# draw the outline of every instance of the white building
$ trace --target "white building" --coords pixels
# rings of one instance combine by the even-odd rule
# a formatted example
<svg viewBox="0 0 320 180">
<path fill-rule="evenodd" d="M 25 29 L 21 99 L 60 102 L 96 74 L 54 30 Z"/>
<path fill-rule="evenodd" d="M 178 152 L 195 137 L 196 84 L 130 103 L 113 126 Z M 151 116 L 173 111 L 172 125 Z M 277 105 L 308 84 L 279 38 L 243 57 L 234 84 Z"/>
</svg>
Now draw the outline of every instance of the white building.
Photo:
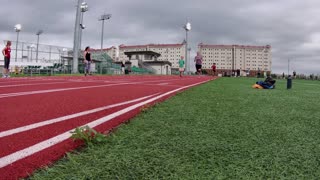
<svg viewBox="0 0 320 180">
<path fill-rule="evenodd" d="M 104 53 L 106 53 L 113 59 L 111 60 L 116 61 L 117 57 L 117 48 L 115 46 L 111 46 L 113 47 L 102 49 L 103 54 Z M 91 53 L 93 54 L 97 54 L 101 53 L 101 49 L 91 49 Z"/>
<path fill-rule="evenodd" d="M 126 61 L 130 59 L 124 54 L 125 52 L 140 51 L 152 51 L 160 54 L 161 55 L 158 59 L 158 61 L 168 61 L 172 64 L 172 68 L 178 69 L 179 68 L 179 64 L 178 63 L 181 57 L 181 56 L 185 56 L 185 46 L 182 42 L 181 44 L 157 44 L 137 45 L 129 45 L 131 46 L 125 45 L 120 45 L 119 48 L 119 57 L 118 61 Z"/>
<path fill-rule="evenodd" d="M 136 67 L 143 68 L 149 70 L 149 71 L 159 75 L 171 75 L 171 69 L 172 63 L 171 63 L 168 61 L 164 61 L 160 60 L 161 55 L 158 53 L 151 51 L 132 51 L 128 52 L 124 52 L 124 53 L 128 58 L 127 62 L 130 61 L 131 65 Z"/>
<path fill-rule="evenodd" d="M 271 45 L 261 46 L 256 46 L 234 45 L 209 45 L 201 43 L 198 46 L 198 50 L 203 57 L 203 69 L 207 69 L 210 73 L 211 66 L 216 63 L 218 73 L 222 73 L 229 72 L 227 73 L 235 72 L 239 69 L 242 75 L 243 75 L 250 71 L 250 76 L 256 75 L 260 70 L 260 74 L 265 72 L 269 73 L 271 72 L 272 60 Z"/>
</svg>

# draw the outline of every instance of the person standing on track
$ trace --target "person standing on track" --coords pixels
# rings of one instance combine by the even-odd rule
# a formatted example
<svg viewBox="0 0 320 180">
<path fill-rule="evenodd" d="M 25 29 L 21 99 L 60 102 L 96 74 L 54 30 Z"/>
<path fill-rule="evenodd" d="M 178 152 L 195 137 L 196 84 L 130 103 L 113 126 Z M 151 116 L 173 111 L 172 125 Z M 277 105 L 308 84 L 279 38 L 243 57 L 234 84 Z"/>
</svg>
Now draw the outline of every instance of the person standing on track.
<svg viewBox="0 0 320 180">
<path fill-rule="evenodd" d="M 216 70 L 216 63 L 213 63 L 212 68 L 212 76 L 215 76 Z"/>
<path fill-rule="evenodd" d="M 91 57 L 90 48 L 89 46 L 85 48 L 84 55 L 83 54 L 84 59 L 85 71 L 84 69 L 85 76 L 90 75 L 91 75 L 91 74 L 90 70 L 92 61 Z"/>
<path fill-rule="evenodd" d="M 2 53 L 4 57 L 4 63 L 3 78 L 7 78 L 10 77 L 9 72 L 10 59 L 11 55 L 10 57 L 11 53 L 11 41 L 7 41 L 6 47 L 2 50 Z"/>
<path fill-rule="evenodd" d="M 125 74 L 125 66 L 124 62 L 121 62 L 121 68 L 122 74 Z"/>
<path fill-rule="evenodd" d="M 198 75 L 202 74 L 202 64 L 203 58 L 201 54 L 199 53 L 201 52 L 197 52 L 197 56 L 195 56 L 194 61 L 196 64 L 196 70 Z"/>
<path fill-rule="evenodd" d="M 182 55 L 181 58 L 179 61 L 179 68 L 180 76 L 181 78 L 184 71 L 184 67 L 185 63 L 184 58 Z"/>
</svg>

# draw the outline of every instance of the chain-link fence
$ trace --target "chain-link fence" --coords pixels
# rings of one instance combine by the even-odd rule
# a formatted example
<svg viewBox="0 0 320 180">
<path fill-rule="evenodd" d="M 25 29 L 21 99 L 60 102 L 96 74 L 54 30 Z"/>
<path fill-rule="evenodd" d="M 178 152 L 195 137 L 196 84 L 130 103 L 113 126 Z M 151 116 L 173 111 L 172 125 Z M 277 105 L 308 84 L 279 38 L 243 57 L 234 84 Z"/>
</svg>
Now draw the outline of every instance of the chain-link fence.
<svg viewBox="0 0 320 180">
<path fill-rule="evenodd" d="M 12 41 L 11 52 L 11 62 L 16 65 L 32 65 L 47 66 L 51 66 L 55 63 L 65 63 L 61 57 L 70 55 L 70 50 L 72 49 L 68 47 L 40 44 L 36 44 L 28 42 L 20 42 L 16 43 L 16 41 Z M 5 45 L 7 41 L 4 41 Z"/>
<path fill-rule="evenodd" d="M 12 41 L 11 53 L 10 73 L 34 75 L 40 74 L 42 75 L 65 74 L 72 74 L 73 58 L 73 52 L 72 48 L 65 47 L 61 46 L 57 46 L 41 44 L 36 44 L 28 42 L 21 42 L 19 41 L 16 47 L 16 41 Z M 91 72 L 98 74 L 121 74 L 121 65 L 114 63 L 113 59 L 106 53 L 92 53 L 92 58 L 95 62 L 92 66 Z M 79 51 L 79 63 L 78 67 L 79 73 L 84 73 L 83 54 L 83 52 Z M 132 73 L 143 74 L 150 73 L 149 71 L 139 68 L 135 71 L 134 67 L 131 71 Z M 4 40 L 4 44 L 8 43 Z"/>
</svg>

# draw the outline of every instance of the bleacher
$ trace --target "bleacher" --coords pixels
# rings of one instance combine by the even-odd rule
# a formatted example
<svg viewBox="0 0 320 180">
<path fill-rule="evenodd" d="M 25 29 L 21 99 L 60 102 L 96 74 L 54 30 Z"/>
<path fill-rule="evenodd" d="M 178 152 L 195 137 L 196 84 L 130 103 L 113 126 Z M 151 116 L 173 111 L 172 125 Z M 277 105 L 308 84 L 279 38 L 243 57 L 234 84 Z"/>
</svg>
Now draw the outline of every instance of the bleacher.
<svg viewBox="0 0 320 180">
<path fill-rule="evenodd" d="M 134 74 L 152 74 L 153 72 L 148 70 L 148 69 L 136 67 L 137 66 L 134 66 L 131 68 L 131 72 Z"/>
</svg>

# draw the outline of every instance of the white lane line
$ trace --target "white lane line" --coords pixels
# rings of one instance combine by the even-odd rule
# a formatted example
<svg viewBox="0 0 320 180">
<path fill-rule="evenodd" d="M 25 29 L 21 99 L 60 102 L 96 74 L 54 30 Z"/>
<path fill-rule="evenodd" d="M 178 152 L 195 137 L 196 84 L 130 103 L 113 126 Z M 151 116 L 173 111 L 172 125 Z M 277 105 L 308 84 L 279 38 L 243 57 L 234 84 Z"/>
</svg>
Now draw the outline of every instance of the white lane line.
<svg viewBox="0 0 320 180">
<path fill-rule="evenodd" d="M 69 83 L 67 82 L 52 82 L 50 83 L 44 83 L 30 84 L 20 84 L 8 85 L 0 86 L 0 88 L 8 87 L 12 87 L 25 86 L 30 86 L 43 85 L 58 84 Z"/>
<path fill-rule="evenodd" d="M 28 95 L 39 94 L 55 92 L 64 91 L 75 90 L 84 89 L 95 88 L 104 87 L 113 86 L 124 85 L 137 84 L 141 84 L 153 82 L 159 82 L 166 81 L 164 82 L 170 81 L 174 81 L 179 80 L 181 79 L 175 79 L 173 80 L 168 80 L 150 81 L 139 81 L 135 82 L 119 83 L 109 84 L 105 85 L 89 86 L 82 87 L 68 88 L 53 89 L 49 90 L 30 91 L 24 92 L 12 93 L 0 94 L 0 99 L 3 98 L 13 97 L 18 96 Z"/>
<path fill-rule="evenodd" d="M 29 82 L 27 83 L 32 82 L 43 82 L 46 80 L 36 79 L 38 80 L 34 79 L 18 79 L 20 80 L 12 81 L 13 80 L 1 81 L 0 83 L 2 84 L 7 83 L 5 84 L 16 83 L 22 83 Z M 55 81 L 51 81 L 51 82 L 58 81 L 56 82 L 60 82 L 63 80 L 53 80 Z"/>
<path fill-rule="evenodd" d="M 131 79 L 125 80 L 89 80 L 83 79 L 80 79 L 76 80 L 68 80 L 71 82 L 89 82 L 106 83 L 128 83 L 139 80 L 140 79 L 134 79 L 136 80 Z M 157 80 L 150 80 L 135 82 L 138 83 L 151 83 L 156 82 L 154 83 L 165 82 L 172 81 L 183 80 L 180 78 L 175 78 L 177 79 L 173 79 Z"/>
<path fill-rule="evenodd" d="M 158 83 L 160 84 L 156 84 L 159 85 L 169 85 L 169 83 Z"/>
<path fill-rule="evenodd" d="M 71 137 L 71 131 L 73 131 L 76 129 L 72 129 L 59 135 L 46 140 L 34 145 L 0 158 L 0 168 L 2 168 L 15 162 L 29 156 L 48 148 L 65 140 L 66 140 Z M 116 112 L 92 122 L 85 125 L 84 126 L 88 125 L 89 127 L 93 128 L 106 122 L 114 118 L 124 114 L 130 111 L 149 103 L 154 101 L 163 97 L 184 89 L 198 85 L 209 81 L 211 80 L 208 80 L 203 82 L 197 83 L 179 88 L 176 89 L 165 93 L 155 97 L 139 103 L 128 107 Z"/>
<path fill-rule="evenodd" d="M 68 88 L 53 89 L 49 90 L 30 91 L 26 92 L 10 93 L 4 94 L 0 94 L 0 98 L 4 98 L 18 96 L 29 95 L 38 94 L 47 93 L 63 91 L 77 90 L 82 89 L 98 88 L 103 87 L 114 86 L 123 85 L 134 84 L 138 84 L 136 83 L 120 83 L 118 84 L 109 84 L 105 85 L 89 86 L 82 87 Z"/>
<path fill-rule="evenodd" d="M 157 84 L 142 84 L 140 85 L 147 86 L 158 86 L 171 87 L 183 87 L 183 85 L 173 85 L 167 84 L 169 85 Z"/>
<path fill-rule="evenodd" d="M 65 121 L 70 119 L 86 115 L 94 113 L 105 110 L 119 106 L 120 106 L 143 100 L 159 94 L 159 93 L 139 98 L 128 101 L 123 102 L 111 105 L 101 107 L 90 110 L 61 117 L 43 121 L 41 122 L 32 124 L 17 128 L 5 131 L 0 132 L 0 138 L 19 133 L 33 129 L 44 126 L 59 122 Z"/>
</svg>

